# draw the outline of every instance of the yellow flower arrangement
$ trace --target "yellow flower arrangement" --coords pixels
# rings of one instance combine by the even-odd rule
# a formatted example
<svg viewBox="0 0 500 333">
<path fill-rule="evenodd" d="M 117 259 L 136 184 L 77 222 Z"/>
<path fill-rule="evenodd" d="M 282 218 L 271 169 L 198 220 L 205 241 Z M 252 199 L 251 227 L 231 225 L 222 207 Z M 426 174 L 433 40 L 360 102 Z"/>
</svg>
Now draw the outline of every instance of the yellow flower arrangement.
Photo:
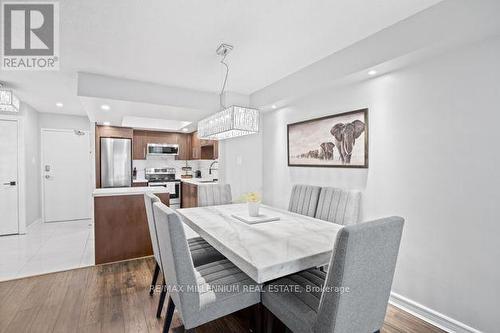
<svg viewBox="0 0 500 333">
<path fill-rule="evenodd" d="M 244 202 L 248 202 L 257 203 L 261 201 L 261 197 L 259 193 L 255 192 L 251 192 L 244 194 L 242 198 Z"/>
</svg>

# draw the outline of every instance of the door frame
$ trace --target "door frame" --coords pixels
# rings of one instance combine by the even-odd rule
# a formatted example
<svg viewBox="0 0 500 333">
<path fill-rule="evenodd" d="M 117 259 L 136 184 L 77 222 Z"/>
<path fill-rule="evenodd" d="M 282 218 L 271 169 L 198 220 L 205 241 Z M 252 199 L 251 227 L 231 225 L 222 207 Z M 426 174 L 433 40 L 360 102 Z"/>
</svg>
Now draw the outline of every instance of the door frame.
<svg viewBox="0 0 500 333">
<path fill-rule="evenodd" d="M 0 114 L 0 121 L 11 121 L 17 123 L 17 185 L 18 203 L 17 207 L 18 213 L 18 219 L 17 223 L 18 227 L 18 234 L 26 234 L 26 228 L 25 205 L 26 205 L 24 187 L 25 177 L 24 152 L 25 154 L 24 141 L 24 132 L 23 121 L 16 116 L 18 115 L 8 115 Z"/>
<path fill-rule="evenodd" d="M 54 222 L 46 222 L 45 213 L 45 194 L 44 171 L 44 160 L 43 147 L 44 143 L 43 138 L 43 132 L 64 132 L 73 133 L 76 131 L 80 131 L 88 134 L 89 138 L 88 146 L 90 169 L 89 175 L 88 175 L 90 183 L 88 193 L 91 197 L 92 193 L 92 189 L 93 175 L 92 169 L 93 165 L 93 161 L 92 154 L 93 156 L 92 145 L 91 133 L 89 130 L 81 129 L 71 129 L 49 128 L 40 128 L 40 166 L 41 198 L 41 217 L 42 223 L 56 223 Z M 92 212 L 93 208 L 91 204 L 89 215 L 92 219 L 93 214 Z"/>
</svg>

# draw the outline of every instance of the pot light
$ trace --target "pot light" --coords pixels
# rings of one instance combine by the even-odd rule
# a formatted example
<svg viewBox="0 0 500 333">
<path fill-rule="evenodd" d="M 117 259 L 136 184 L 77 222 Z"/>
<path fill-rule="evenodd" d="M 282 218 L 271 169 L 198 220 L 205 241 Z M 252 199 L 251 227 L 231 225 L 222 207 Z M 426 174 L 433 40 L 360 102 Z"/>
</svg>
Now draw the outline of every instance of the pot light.
<svg viewBox="0 0 500 333">
<path fill-rule="evenodd" d="M 270 107 L 272 107 L 272 109 L 276 109 L 278 107 L 274 104 Z"/>
<path fill-rule="evenodd" d="M 108 121 L 106 121 L 102 123 L 104 124 L 102 125 L 106 126 L 110 126 L 110 122 Z"/>
<path fill-rule="evenodd" d="M 370 70 L 368 73 L 368 75 L 372 76 L 377 74 L 377 71 L 375 70 Z"/>
<path fill-rule="evenodd" d="M 110 110 L 110 106 L 106 104 L 102 104 L 101 107 L 101 109 L 105 111 L 109 111 Z"/>
<path fill-rule="evenodd" d="M 61 108 L 65 105 L 61 102 L 58 102 L 55 104 L 58 108 Z"/>
</svg>

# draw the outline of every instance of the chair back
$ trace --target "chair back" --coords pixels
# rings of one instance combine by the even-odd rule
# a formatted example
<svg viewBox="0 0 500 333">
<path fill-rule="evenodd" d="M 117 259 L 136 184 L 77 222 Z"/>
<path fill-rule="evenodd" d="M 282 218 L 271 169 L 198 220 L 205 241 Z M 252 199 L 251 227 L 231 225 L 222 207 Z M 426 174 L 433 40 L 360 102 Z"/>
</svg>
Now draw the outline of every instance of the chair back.
<svg viewBox="0 0 500 333">
<path fill-rule="evenodd" d="M 231 188 L 229 184 L 212 184 L 208 185 L 203 185 L 197 186 L 198 196 L 198 207 L 199 207 L 230 204 L 232 201 Z"/>
<path fill-rule="evenodd" d="M 200 304 L 198 291 L 196 289 L 197 285 L 195 271 L 188 244 L 181 219 L 176 212 L 161 202 L 157 202 L 153 206 L 158 236 L 158 242 L 163 265 L 162 269 L 167 287 L 170 295 L 181 314 L 182 319 L 186 313 L 196 312 Z"/>
<path fill-rule="evenodd" d="M 361 192 L 331 187 L 323 187 L 320 192 L 319 199 L 315 215 L 316 218 L 342 225 L 347 225 L 354 224 L 358 222 L 361 197 Z"/>
<path fill-rule="evenodd" d="M 382 328 L 392 284 L 404 222 L 402 217 L 388 217 L 376 221 L 346 226 L 338 233 L 334 251 L 330 263 L 325 283 L 326 288 L 321 297 L 314 332 L 344 333 L 361 332 L 374 332 Z M 340 293 L 338 288 L 349 288 L 348 292 Z"/>
<path fill-rule="evenodd" d="M 159 266 L 163 269 L 161 261 L 161 258 L 159 250 L 157 233 L 153 209 L 153 204 L 156 202 L 161 202 L 159 198 L 155 195 L 151 193 L 145 193 L 144 198 L 145 206 L 150 237 L 151 239 L 154 257 Z"/>
<path fill-rule="evenodd" d="M 297 184 L 293 186 L 290 198 L 289 206 L 288 210 L 292 212 L 307 216 L 314 217 L 314 213 L 315 214 L 321 187 L 318 186 L 304 185 Z"/>
</svg>

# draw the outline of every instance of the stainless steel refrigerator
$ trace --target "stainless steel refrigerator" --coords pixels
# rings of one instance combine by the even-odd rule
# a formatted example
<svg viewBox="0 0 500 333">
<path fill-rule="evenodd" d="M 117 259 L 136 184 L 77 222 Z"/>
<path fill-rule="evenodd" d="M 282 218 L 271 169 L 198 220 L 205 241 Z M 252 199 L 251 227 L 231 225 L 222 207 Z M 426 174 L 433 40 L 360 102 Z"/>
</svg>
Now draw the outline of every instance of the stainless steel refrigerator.
<svg viewBox="0 0 500 333">
<path fill-rule="evenodd" d="M 130 187 L 132 183 L 132 161 L 131 157 L 132 151 L 132 144 L 131 139 L 105 138 L 101 138 L 100 140 L 101 182 L 101 188 L 122 187 Z"/>
</svg>

